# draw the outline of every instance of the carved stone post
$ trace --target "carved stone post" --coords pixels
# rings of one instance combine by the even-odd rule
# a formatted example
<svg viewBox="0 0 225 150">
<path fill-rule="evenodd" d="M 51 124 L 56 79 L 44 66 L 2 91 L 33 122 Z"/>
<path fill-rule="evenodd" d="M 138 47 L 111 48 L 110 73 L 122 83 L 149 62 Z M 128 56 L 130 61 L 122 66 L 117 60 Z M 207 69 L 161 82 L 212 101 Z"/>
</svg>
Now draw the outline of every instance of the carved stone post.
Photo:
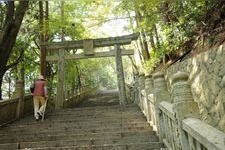
<svg viewBox="0 0 225 150">
<path fill-rule="evenodd" d="M 126 92 L 125 84 L 124 75 L 123 69 L 122 58 L 121 50 L 119 46 L 120 45 L 116 45 L 114 46 L 115 50 L 116 65 L 117 75 L 118 85 L 119 93 L 120 105 L 125 105 L 127 101 Z"/>
<path fill-rule="evenodd" d="M 135 86 L 134 84 L 134 104 L 139 105 L 140 101 L 139 97 L 140 99 L 139 94 L 139 78 L 138 74 L 135 74 L 134 77 L 135 84 L 134 82 Z"/>
<path fill-rule="evenodd" d="M 162 114 L 158 106 L 160 102 L 165 101 L 170 101 L 170 95 L 167 89 L 167 85 L 164 76 L 164 74 L 160 73 L 156 73 L 152 75 L 154 76 L 153 77 L 154 93 L 153 101 L 155 112 L 154 125 L 156 125 L 161 142 L 163 137 L 165 133 L 164 129 L 165 130 L 163 122 Z"/>
<path fill-rule="evenodd" d="M 140 74 L 138 80 L 139 78 L 138 82 L 139 86 L 139 106 L 144 113 L 144 104 L 142 96 L 142 92 L 145 88 L 145 79 L 144 74 Z"/>
<path fill-rule="evenodd" d="M 185 134 L 182 129 L 182 120 L 188 117 L 198 117 L 199 112 L 197 104 L 194 102 L 191 91 L 190 86 L 187 81 L 188 80 L 188 76 L 186 73 L 182 72 L 178 72 L 173 76 L 172 83 L 172 98 L 174 105 L 173 109 L 175 113 L 176 121 L 176 140 L 175 138 L 176 149 L 184 150 L 188 150 L 189 148 L 189 146 L 187 140 L 188 140 Z"/>
<path fill-rule="evenodd" d="M 15 91 L 13 97 L 14 98 L 19 98 L 18 105 L 17 104 L 16 118 L 18 119 L 22 117 L 23 117 L 24 113 L 24 82 L 22 80 L 18 80 L 16 83 L 15 87 Z"/>
<path fill-rule="evenodd" d="M 152 93 L 153 93 L 153 84 L 152 75 L 147 75 L 145 78 L 145 94 L 147 106 L 146 109 L 147 109 L 146 114 L 147 112 L 146 117 L 147 115 L 147 120 L 150 124 L 151 118 L 151 112 L 152 114 L 151 109 L 151 103 L 149 99 L 148 100 L 148 95 Z"/>
</svg>

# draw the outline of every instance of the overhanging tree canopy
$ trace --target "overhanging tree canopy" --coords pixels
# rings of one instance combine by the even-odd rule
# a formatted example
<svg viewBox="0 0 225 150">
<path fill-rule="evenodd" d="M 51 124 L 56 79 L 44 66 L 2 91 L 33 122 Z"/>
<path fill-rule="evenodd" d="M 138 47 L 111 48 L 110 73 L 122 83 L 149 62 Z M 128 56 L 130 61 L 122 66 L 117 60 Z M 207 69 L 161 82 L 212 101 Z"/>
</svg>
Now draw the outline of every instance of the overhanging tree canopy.
<svg viewBox="0 0 225 150">
<path fill-rule="evenodd" d="M 17 35 L 19 31 L 23 18 L 28 7 L 29 1 L 19 1 L 17 5 L 15 1 L 7 1 L 6 3 L 5 1 L 6 9 L 5 17 L 4 21 L 0 35 L 0 87 L 2 86 L 2 80 L 5 72 L 10 68 L 18 64 L 18 60 L 15 61 L 14 63 L 6 65 L 9 59 L 9 58 L 16 40 Z M 2 90 L 0 89 L 0 99 L 2 99 Z"/>
</svg>

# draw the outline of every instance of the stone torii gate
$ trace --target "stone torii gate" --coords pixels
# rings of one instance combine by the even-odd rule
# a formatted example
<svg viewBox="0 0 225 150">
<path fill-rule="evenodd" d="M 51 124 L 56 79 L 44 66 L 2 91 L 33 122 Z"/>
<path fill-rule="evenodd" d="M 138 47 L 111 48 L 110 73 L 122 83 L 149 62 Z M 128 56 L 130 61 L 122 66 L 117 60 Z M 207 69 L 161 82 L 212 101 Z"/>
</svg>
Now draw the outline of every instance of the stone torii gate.
<svg viewBox="0 0 225 150">
<path fill-rule="evenodd" d="M 51 42 L 45 42 L 40 44 L 42 48 L 46 49 L 47 53 L 46 61 L 52 62 L 53 61 L 57 61 L 58 63 L 58 79 L 57 92 L 57 96 L 55 104 L 55 109 L 59 109 L 63 108 L 64 94 L 64 76 L 65 60 L 78 59 L 98 58 L 103 57 L 115 57 L 116 63 L 117 74 L 118 84 L 119 93 L 120 105 L 125 105 L 126 101 L 126 92 L 125 85 L 123 68 L 122 63 L 122 56 L 125 55 L 134 55 L 134 51 L 132 50 L 123 50 L 119 47 L 122 45 L 126 45 L 131 44 L 132 41 L 138 39 L 139 35 L 138 33 L 128 35 L 115 37 L 104 38 L 94 39 L 89 39 L 73 41 Z M 97 52 L 96 53 L 95 48 L 103 47 L 107 47 L 110 46 L 114 46 L 114 50 L 110 50 L 102 52 Z M 74 49 L 83 49 L 83 53 L 76 54 L 72 54 L 68 52 L 68 50 L 72 50 Z M 54 55 L 51 54 L 54 53 Z"/>
</svg>

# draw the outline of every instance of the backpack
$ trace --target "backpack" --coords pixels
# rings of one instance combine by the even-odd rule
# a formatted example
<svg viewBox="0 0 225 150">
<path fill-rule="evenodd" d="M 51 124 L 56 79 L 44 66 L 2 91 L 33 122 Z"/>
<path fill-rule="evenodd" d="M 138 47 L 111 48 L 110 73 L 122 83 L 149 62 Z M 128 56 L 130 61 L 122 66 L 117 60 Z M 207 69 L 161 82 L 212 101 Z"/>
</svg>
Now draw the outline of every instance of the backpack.
<svg viewBox="0 0 225 150">
<path fill-rule="evenodd" d="M 35 88 L 35 83 L 33 82 L 30 87 L 30 92 L 33 93 Z"/>
</svg>

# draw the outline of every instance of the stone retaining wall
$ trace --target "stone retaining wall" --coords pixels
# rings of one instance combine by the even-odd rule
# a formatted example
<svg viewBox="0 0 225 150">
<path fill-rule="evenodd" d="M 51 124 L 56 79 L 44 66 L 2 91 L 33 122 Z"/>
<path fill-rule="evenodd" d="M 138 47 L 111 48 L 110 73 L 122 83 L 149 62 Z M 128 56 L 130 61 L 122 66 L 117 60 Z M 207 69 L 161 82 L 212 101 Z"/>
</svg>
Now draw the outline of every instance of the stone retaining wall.
<svg viewBox="0 0 225 150">
<path fill-rule="evenodd" d="M 198 103 L 198 108 L 199 106 L 201 116 L 201 120 L 211 125 L 224 132 L 225 132 L 225 45 L 222 45 L 217 48 L 211 50 L 200 54 L 195 57 L 191 58 L 175 64 L 168 68 L 165 72 L 167 79 L 170 79 L 167 84 L 171 84 L 171 78 L 176 72 L 181 71 L 186 72 L 189 76 L 189 81 L 191 85 L 191 88 L 194 100 Z M 172 86 L 167 86 L 170 87 Z"/>
</svg>

